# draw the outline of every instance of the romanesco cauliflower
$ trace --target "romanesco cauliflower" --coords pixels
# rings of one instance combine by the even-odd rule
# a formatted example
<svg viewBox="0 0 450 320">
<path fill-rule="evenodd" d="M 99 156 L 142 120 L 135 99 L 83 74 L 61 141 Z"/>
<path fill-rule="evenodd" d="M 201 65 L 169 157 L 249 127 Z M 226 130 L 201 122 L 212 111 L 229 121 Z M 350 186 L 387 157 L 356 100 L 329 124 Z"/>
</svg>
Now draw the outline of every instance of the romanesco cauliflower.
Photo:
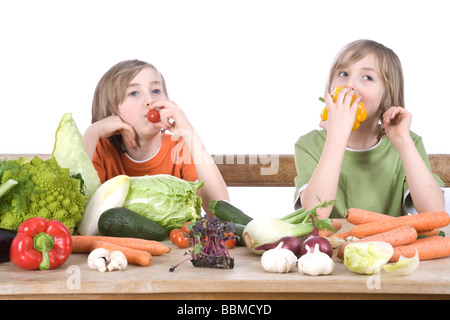
<svg viewBox="0 0 450 320">
<path fill-rule="evenodd" d="M 17 160 L 4 160 L 0 162 L 0 186 L 9 180 L 13 180 L 19 183 L 10 186 L 12 187 L 0 197 L 0 227 L 5 229 L 16 230 L 25 219 L 38 216 L 49 220 L 52 219 L 58 220 L 65 224 L 67 228 L 73 232 L 76 225 L 81 221 L 85 203 L 85 197 L 81 191 L 81 180 L 70 177 L 69 173 L 69 169 L 61 168 L 54 157 L 44 161 L 36 156 L 33 159 L 21 158 Z"/>
</svg>

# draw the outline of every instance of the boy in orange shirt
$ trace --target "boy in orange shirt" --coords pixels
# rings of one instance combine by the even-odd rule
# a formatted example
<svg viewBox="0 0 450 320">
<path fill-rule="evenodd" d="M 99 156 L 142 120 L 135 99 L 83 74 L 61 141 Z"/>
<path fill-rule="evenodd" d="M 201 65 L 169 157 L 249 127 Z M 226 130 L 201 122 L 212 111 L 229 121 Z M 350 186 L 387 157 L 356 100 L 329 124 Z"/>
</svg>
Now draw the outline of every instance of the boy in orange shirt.
<svg viewBox="0 0 450 320">
<path fill-rule="evenodd" d="M 227 187 L 217 167 L 182 110 L 174 102 L 169 101 L 164 79 L 153 65 L 139 60 L 127 60 L 114 65 L 100 80 L 95 91 L 92 108 L 92 123 L 87 129 L 83 137 L 86 152 L 92 160 L 102 183 L 115 176 L 122 174 L 134 176 L 161 174 L 169 174 L 188 181 L 194 181 L 200 178 L 204 181 L 204 187 L 199 190 L 205 212 L 210 215 L 208 205 L 210 200 L 229 200 Z M 154 124 L 147 119 L 148 111 L 156 108 L 160 114 L 160 120 Z M 164 130 L 169 130 L 173 135 L 166 134 Z"/>
</svg>

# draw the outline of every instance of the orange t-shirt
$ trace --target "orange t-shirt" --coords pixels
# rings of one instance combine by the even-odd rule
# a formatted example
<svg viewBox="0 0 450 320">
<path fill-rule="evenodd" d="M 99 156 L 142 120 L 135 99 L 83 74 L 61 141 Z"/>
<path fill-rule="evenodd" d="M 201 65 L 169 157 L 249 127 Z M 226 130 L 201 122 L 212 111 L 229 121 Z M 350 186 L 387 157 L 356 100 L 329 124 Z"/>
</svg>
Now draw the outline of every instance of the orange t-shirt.
<svg viewBox="0 0 450 320">
<path fill-rule="evenodd" d="M 118 175 L 139 176 L 161 174 L 167 174 L 189 181 L 195 181 L 199 179 L 196 170 L 189 148 L 182 138 L 177 138 L 173 136 L 163 133 L 161 146 L 157 153 L 149 159 L 142 161 L 137 161 L 132 159 L 125 153 L 118 152 L 114 146 L 105 138 L 100 139 L 97 145 L 93 160 L 93 164 L 98 173 L 102 183 Z"/>
</svg>

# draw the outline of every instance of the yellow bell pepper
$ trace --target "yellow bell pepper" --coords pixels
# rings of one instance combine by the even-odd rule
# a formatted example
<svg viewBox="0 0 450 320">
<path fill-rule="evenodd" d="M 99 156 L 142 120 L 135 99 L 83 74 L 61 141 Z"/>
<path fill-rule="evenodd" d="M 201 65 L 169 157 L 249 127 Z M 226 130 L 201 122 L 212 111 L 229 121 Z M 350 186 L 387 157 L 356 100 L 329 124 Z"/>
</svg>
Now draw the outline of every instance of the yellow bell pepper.
<svg viewBox="0 0 450 320">
<path fill-rule="evenodd" d="M 361 101 L 358 107 L 356 115 L 354 124 L 352 130 L 355 130 L 359 128 L 361 122 L 365 121 L 367 116 L 367 112 L 365 107 L 362 101 Z M 338 87 L 333 91 L 332 95 L 334 103 L 335 102 L 337 101 L 337 97 L 339 92 L 344 87 Z M 326 106 L 325 106 L 321 114 L 321 119 L 325 122 L 328 118 L 328 110 Z M 356 93 L 355 95 L 353 95 L 351 103 L 353 104 L 357 97 Z M 321 101 L 325 101 L 322 98 Z"/>
</svg>

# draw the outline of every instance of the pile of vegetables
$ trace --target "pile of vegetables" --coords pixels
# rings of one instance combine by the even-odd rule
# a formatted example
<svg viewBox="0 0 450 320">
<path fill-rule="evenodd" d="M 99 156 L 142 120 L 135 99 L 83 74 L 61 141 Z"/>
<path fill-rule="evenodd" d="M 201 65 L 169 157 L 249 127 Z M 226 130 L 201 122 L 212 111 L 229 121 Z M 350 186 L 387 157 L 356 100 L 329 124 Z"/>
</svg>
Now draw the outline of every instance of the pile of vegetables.
<svg viewBox="0 0 450 320">
<path fill-rule="evenodd" d="M 197 221 L 201 216 L 201 199 L 195 192 L 203 185 L 203 181 L 193 182 L 183 180 L 170 175 L 162 175 L 131 177 L 124 175 L 120 175 L 108 180 L 99 187 L 90 200 L 78 229 L 78 232 L 83 235 L 99 235 L 98 222 L 102 213 L 109 209 L 119 207 L 123 207 L 155 222 L 166 229 L 167 233 L 176 228 L 181 228 L 183 224 L 189 221 Z"/>
<path fill-rule="evenodd" d="M 335 265 L 332 259 L 333 253 L 333 249 L 330 242 L 326 238 L 319 236 L 313 215 L 317 216 L 314 209 L 310 215 L 312 223 L 314 229 L 310 236 L 302 243 L 299 238 L 292 236 L 287 236 L 282 238 L 273 244 L 268 244 L 257 247 L 256 250 L 265 250 L 261 259 L 261 263 L 265 271 L 282 273 L 291 271 L 297 266 L 300 273 L 314 276 L 331 274 L 334 271 Z"/>
<path fill-rule="evenodd" d="M 80 179 L 71 177 L 67 168 L 61 168 L 54 157 L 44 161 L 36 156 L 32 160 L 22 157 L 17 160 L 4 160 L 0 162 L 0 182 L 1 186 L 0 197 L 0 227 L 12 230 L 17 230 L 21 223 L 30 217 L 40 217 L 50 220 L 60 220 L 72 232 L 81 220 L 85 205 L 85 197 L 82 192 L 82 183 Z"/>
<path fill-rule="evenodd" d="M 245 243 L 248 249 L 257 254 L 262 254 L 262 251 L 257 249 L 259 247 L 266 244 L 272 244 L 278 241 L 282 238 L 288 236 L 298 237 L 310 234 L 315 228 L 320 229 L 332 229 L 331 223 L 331 219 L 323 219 L 319 220 L 316 211 L 319 208 L 325 208 L 334 203 L 334 201 L 324 201 L 315 207 L 309 210 L 302 208 L 290 214 L 279 219 L 273 218 L 259 218 L 251 220 L 246 226 L 243 233 Z M 315 219 L 315 223 L 314 225 L 313 219 Z"/>
<path fill-rule="evenodd" d="M 187 228 L 192 249 L 188 252 L 189 258 L 172 267 L 169 271 L 173 272 L 180 264 L 188 260 L 196 267 L 201 267 L 231 269 L 234 267 L 234 260 L 229 254 L 226 243 L 231 239 L 235 242 L 234 229 L 233 223 L 221 221 L 216 217 L 208 218 L 205 217 L 205 219 L 190 223 Z"/>
<path fill-rule="evenodd" d="M 346 210 L 345 216 L 348 222 L 354 224 L 350 231 L 336 234 L 332 237 L 347 239 L 351 244 L 344 244 L 339 250 L 337 255 L 351 271 L 359 273 L 372 274 L 383 268 L 387 271 L 402 275 L 410 274 L 416 270 L 420 260 L 435 259 L 450 256 L 450 238 L 445 238 L 439 229 L 450 224 L 449 214 L 445 212 L 427 212 L 398 217 L 394 217 L 379 213 L 356 208 Z M 388 262 L 395 262 L 395 265 L 387 265 Z"/>
<path fill-rule="evenodd" d="M 58 127 L 52 157 L 44 161 L 38 157 L 0 161 L 0 231 L 5 233 L 5 239 L 0 239 L 0 246 L 7 247 L 13 264 L 26 269 L 53 269 L 63 264 L 72 252 L 91 253 L 88 259 L 89 267 L 103 272 L 107 270 L 124 270 L 129 263 L 146 266 L 151 264 L 153 256 L 169 253 L 172 249 L 157 241 L 115 236 L 99 235 L 99 218 L 111 208 L 123 207 L 133 212 L 126 217 L 139 221 L 135 216 L 153 221 L 161 228 L 160 236 L 165 237 L 169 232 L 180 237 L 180 243 L 173 241 L 178 247 L 192 246 L 187 258 L 195 267 L 234 268 L 234 260 L 227 250 L 240 241 L 253 252 L 261 255 L 262 268 L 268 272 L 290 272 L 297 267 L 300 273 L 314 276 L 331 274 L 334 270 L 333 251 L 336 247 L 334 240 L 347 239 L 336 253 L 348 269 L 356 273 L 371 274 L 384 270 L 400 275 L 409 275 L 417 269 L 420 261 L 450 256 L 450 238 L 443 237 L 439 229 L 450 224 L 450 218 L 447 212 L 430 212 L 407 216 L 395 217 L 360 209 L 348 209 L 345 215 L 347 221 L 354 225 L 350 231 L 327 236 L 341 227 L 329 219 L 318 219 L 317 209 L 333 205 L 334 201 L 325 201 L 310 210 L 300 209 L 279 219 L 271 218 L 251 218 L 229 203 L 221 200 L 211 201 L 209 206 L 215 217 L 201 219 L 201 200 L 196 191 L 204 185 L 202 181 L 190 182 L 168 175 L 136 177 L 118 176 L 101 185 L 96 171 L 85 152 L 81 136 L 70 114 L 65 114 Z M 127 230 L 133 238 L 136 234 L 134 228 Z M 71 236 L 75 230 L 81 235 Z M 169 270 L 174 271 L 178 264 Z M 8 260 L 2 256 L 1 261 Z"/>
</svg>

